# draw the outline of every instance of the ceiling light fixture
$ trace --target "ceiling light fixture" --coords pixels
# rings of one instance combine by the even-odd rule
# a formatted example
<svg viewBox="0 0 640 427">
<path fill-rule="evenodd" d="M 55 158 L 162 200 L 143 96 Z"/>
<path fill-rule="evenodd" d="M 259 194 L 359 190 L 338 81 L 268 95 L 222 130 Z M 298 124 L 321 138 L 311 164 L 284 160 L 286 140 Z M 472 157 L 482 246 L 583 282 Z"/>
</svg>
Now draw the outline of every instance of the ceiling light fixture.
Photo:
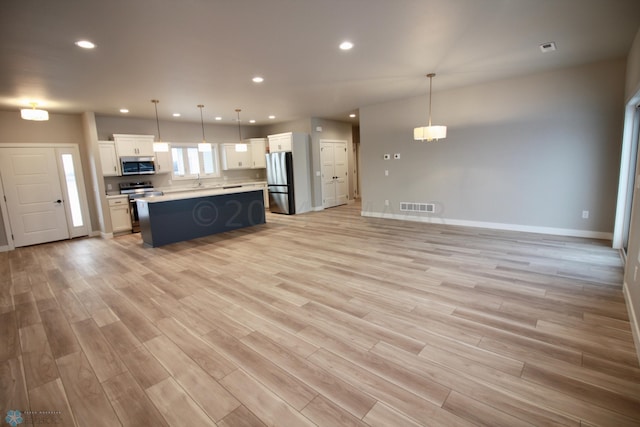
<svg viewBox="0 0 640 427">
<path fill-rule="evenodd" d="M 339 46 L 340 49 L 343 50 L 349 50 L 353 48 L 354 46 L 352 42 L 348 41 L 343 41 Z"/>
<path fill-rule="evenodd" d="M 202 134 L 202 142 L 198 144 L 198 151 L 201 152 L 211 152 L 212 148 L 211 144 L 206 142 L 205 135 L 203 119 L 203 111 L 204 105 L 200 104 L 196 106 L 200 109 L 201 120 Z"/>
<path fill-rule="evenodd" d="M 95 44 L 89 41 L 85 40 L 81 40 L 76 42 L 75 41 L 75 45 L 84 49 L 91 49 L 95 48 Z"/>
<path fill-rule="evenodd" d="M 222 117 L 218 116 L 216 116 L 215 119 L 217 121 L 221 121 L 222 119 Z"/>
<path fill-rule="evenodd" d="M 267 117 L 269 118 L 268 119 L 272 120 L 276 118 L 276 117 L 275 115 L 271 115 Z"/>
<path fill-rule="evenodd" d="M 172 116 L 175 117 L 181 117 L 181 114 L 179 113 L 173 113 Z"/>
<path fill-rule="evenodd" d="M 156 120 L 157 126 L 158 138 L 158 142 L 154 142 L 153 144 L 153 148 L 154 152 L 168 152 L 169 150 L 168 144 L 161 141 L 158 113 L 157 109 L 157 105 L 160 101 L 156 99 L 152 99 L 151 102 L 154 103 Z"/>
<path fill-rule="evenodd" d="M 426 75 L 428 76 L 430 82 L 429 85 L 429 107 L 428 126 L 418 127 L 414 128 L 414 140 L 425 141 L 429 141 L 442 139 L 446 138 L 447 131 L 447 127 L 439 125 L 435 126 L 432 126 L 431 116 L 432 98 L 432 80 L 434 76 L 435 78 L 436 73 L 431 73 Z"/>
<path fill-rule="evenodd" d="M 355 115 L 357 114 L 353 113 L 349 115 L 350 118 L 354 118 L 357 116 Z"/>
<path fill-rule="evenodd" d="M 124 114 L 129 113 L 129 110 L 124 108 L 123 108 L 119 110 L 121 114 L 122 113 Z"/>
<path fill-rule="evenodd" d="M 27 108 L 21 109 L 21 118 L 25 120 L 38 121 L 45 121 L 49 120 L 49 115 L 46 110 L 36 109 L 37 103 L 32 101 L 30 104 L 32 108 Z"/>
<path fill-rule="evenodd" d="M 252 81 L 255 83 L 262 83 L 264 80 L 264 78 L 259 76 L 256 76 L 252 78 Z"/>
</svg>

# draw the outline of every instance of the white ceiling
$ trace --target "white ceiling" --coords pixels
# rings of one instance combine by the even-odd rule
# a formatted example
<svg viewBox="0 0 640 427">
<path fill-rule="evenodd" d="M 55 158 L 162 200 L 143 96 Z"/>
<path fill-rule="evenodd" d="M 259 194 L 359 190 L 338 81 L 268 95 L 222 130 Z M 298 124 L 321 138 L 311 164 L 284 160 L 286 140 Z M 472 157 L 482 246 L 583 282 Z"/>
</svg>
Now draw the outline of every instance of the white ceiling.
<svg viewBox="0 0 640 427">
<path fill-rule="evenodd" d="M 119 108 L 128 108 L 132 117 L 155 117 L 151 98 L 160 99 L 158 107 L 161 120 L 200 121 L 197 104 L 204 104 L 205 122 L 220 114 L 226 122 L 235 119 L 234 109 L 242 108 L 241 120 L 256 119 L 258 124 L 269 123 L 267 116 L 273 114 L 278 122 L 311 117 L 333 118 L 346 121 L 348 114 L 365 105 L 413 96 L 426 95 L 428 87 L 427 72 L 437 72 L 433 91 L 625 56 L 640 25 L 640 0 L 206 0 L 1 0 L 0 5 L 0 109 L 15 110 L 35 99 L 51 112 L 72 113 L 91 111 L 106 115 L 119 115 Z M 90 39 L 98 48 L 87 52 L 74 45 L 75 40 Z M 558 51 L 542 55 L 538 44 L 555 40 Z M 344 40 L 351 40 L 356 46 L 347 53 L 337 47 Z M 264 76 L 264 84 L 255 84 L 250 79 L 256 75 Z M 178 120 L 171 117 L 173 111 L 183 114 Z"/>
</svg>

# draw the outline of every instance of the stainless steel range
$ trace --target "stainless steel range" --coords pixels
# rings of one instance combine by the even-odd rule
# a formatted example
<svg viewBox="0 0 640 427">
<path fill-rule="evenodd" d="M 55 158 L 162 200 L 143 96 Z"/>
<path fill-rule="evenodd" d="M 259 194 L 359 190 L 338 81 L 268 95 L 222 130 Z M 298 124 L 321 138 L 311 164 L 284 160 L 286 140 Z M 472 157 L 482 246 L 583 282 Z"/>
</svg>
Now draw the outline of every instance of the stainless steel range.
<svg viewBox="0 0 640 427">
<path fill-rule="evenodd" d="M 132 225 L 132 232 L 140 232 L 140 228 L 136 200 L 138 198 L 159 196 L 164 194 L 162 192 L 153 188 L 153 184 L 149 181 L 142 181 L 138 182 L 119 183 L 120 190 L 120 194 L 127 194 L 129 197 L 130 210 Z"/>
</svg>

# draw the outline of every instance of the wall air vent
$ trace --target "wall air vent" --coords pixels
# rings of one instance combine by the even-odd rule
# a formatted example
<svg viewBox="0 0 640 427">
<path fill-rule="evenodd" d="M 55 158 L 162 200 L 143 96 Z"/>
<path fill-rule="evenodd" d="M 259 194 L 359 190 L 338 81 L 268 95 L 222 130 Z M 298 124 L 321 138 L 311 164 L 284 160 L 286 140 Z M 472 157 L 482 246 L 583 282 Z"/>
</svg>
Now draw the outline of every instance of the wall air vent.
<svg viewBox="0 0 640 427">
<path fill-rule="evenodd" d="M 409 212 L 431 213 L 435 213 L 435 205 L 430 203 L 420 203 L 404 202 L 400 202 L 400 211 Z"/>
<path fill-rule="evenodd" d="M 540 48 L 543 53 L 545 53 L 555 51 L 557 50 L 555 42 L 548 42 L 540 45 Z"/>
</svg>

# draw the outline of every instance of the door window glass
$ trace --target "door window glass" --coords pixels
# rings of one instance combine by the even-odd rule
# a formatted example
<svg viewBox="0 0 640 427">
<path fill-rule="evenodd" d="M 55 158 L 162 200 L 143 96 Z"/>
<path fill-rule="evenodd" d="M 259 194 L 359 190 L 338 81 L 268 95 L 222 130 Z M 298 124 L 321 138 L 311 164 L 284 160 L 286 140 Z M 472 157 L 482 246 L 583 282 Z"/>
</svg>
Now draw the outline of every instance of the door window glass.
<svg viewBox="0 0 640 427">
<path fill-rule="evenodd" d="M 73 162 L 73 158 L 71 154 L 62 154 L 62 160 L 67 190 L 68 202 L 72 218 L 72 223 L 74 227 L 79 227 L 83 226 L 83 222 L 82 211 L 80 202 L 77 182 Z"/>
</svg>

